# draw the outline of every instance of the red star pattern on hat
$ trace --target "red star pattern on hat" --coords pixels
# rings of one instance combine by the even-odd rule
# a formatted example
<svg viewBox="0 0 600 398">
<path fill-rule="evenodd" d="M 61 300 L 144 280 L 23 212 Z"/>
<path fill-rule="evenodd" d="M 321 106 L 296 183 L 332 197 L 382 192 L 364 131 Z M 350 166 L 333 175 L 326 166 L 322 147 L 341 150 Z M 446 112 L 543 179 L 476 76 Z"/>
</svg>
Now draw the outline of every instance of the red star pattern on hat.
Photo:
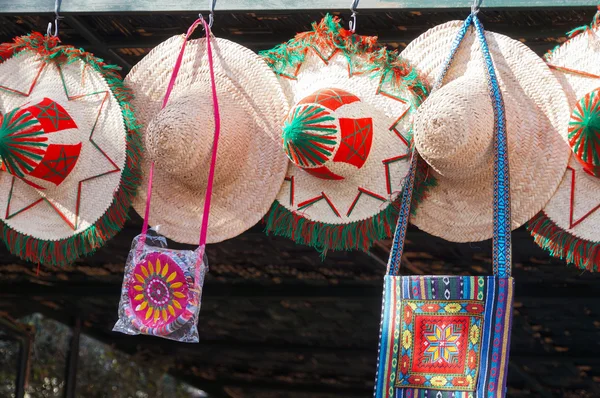
<svg viewBox="0 0 600 398">
<path fill-rule="evenodd" d="M 90 149 L 81 148 L 82 157 L 78 160 L 95 164 L 91 172 L 82 174 L 76 186 L 76 193 L 72 203 L 56 203 L 47 197 L 43 190 L 24 180 L 14 176 L 12 178 L 8 202 L 5 211 L 5 218 L 10 219 L 44 202 L 49 206 L 74 230 L 78 230 L 82 191 L 85 187 L 86 182 L 114 173 L 121 172 L 120 168 L 94 140 L 94 132 L 110 96 L 110 92 L 105 90 L 86 93 L 77 92 L 72 81 L 66 82 L 60 66 L 38 60 L 40 66 L 27 91 L 22 91 L 12 87 L 0 86 L 1 91 L 0 95 L 9 95 L 22 97 L 25 103 L 36 96 L 36 88 L 43 79 L 60 79 L 65 93 L 58 94 L 52 99 L 66 108 L 84 99 L 87 101 L 91 98 L 97 99 L 96 116 L 90 132 L 80 130 L 82 146 Z M 50 162 L 47 166 L 53 166 L 53 161 L 60 162 L 67 169 L 77 167 L 73 163 L 73 155 L 70 148 L 77 145 L 66 145 L 62 152 L 57 153 L 58 158 Z M 12 199 L 19 190 L 33 190 L 37 193 L 30 203 L 21 203 L 16 209 L 11 206 Z M 83 67 L 81 71 L 81 81 L 85 81 L 88 68 Z M 56 177 L 56 171 L 48 167 L 49 178 Z M 89 101 L 84 106 L 90 106 Z M 60 118 L 61 114 L 55 114 Z M 60 131 L 53 134 L 61 134 Z M 80 122 L 75 120 L 76 125 Z"/>
<path fill-rule="evenodd" d="M 588 211 L 577 217 L 575 217 L 575 210 L 577 203 L 577 187 L 576 180 L 582 178 L 597 178 L 592 176 L 591 176 L 583 170 L 579 170 L 579 172 L 569 165 L 567 168 L 571 173 L 571 182 L 570 201 L 570 205 L 569 228 L 573 228 L 582 222 L 598 210 L 600 209 L 600 201 L 595 206 L 590 209 L 581 209 L 584 211 Z M 576 213 L 581 214 L 579 211 Z"/>
<path fill-rule="evenodd" d="M 387 202 L 389 197 L 394 193 L 391 180 L 390 165 L 400 161 L 408 160 L 409 141 L 400 131 L 397 127 L 407 115 L 410 109 L 410 102 L 406 99 L 399 96 L 392 86 L 392 80 L 383 73 L 376 90 L 376 94 L 406 105 L 406 109 L 402 112 L 390 127 L 388 131 L 393 131 L 399 139 L 399 145 L 406 146 L 406 154 L 382 160 L 382 171 L 385 175 L 386 181 L 386 191 L 376 192 L 361 186 L 357 188 L 357 193 L 349 208 L 342 212 L 349 217 L 361 198 L 373 198 L 379 200 L 383 203 Z M 290 183 L 290 206 L 297 202 L 299 212 L 319 202 L 324 201 L 335 215 L 340 219 L 342 213 L 330 197 L 324 192 L 314 197 L 308 198 L 295 198 L 296 192 L 294 188 L 294 178 L 287 176 L 286 181 Z M 314 51 L 324 64 L 328 65 L 333 56 L 337 53 L 338 49 L 331 47 L 325 42 L 321 41 L 312 44 L 307 51 Z M 283 73 L 279 75 L 292 80 L 296 80 L 301 67 L 306 58 L 306 53 L 298 63 L 292 65 L 288 73 Z M 348 59 L 348 78 L 364 73 L 359 60 Z M 338 179 L 328 174 L 320 178 Z M 315 173 L 319 172 L 324 173 L 326 170 L 316 169 Z"/>
</svg>

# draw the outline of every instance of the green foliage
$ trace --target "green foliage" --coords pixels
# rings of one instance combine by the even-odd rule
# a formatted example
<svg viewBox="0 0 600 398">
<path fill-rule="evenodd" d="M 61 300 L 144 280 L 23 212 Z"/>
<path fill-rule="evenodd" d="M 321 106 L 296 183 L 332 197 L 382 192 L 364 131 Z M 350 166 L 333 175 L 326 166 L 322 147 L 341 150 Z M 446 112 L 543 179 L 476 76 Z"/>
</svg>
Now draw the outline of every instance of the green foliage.
<svg viewBox="0 0 600 398">
<path fill-rule="evenodd" d="M 76 396 L 84 398 L 200 398 L 206 396 L 203 392 L 177 380 L 166 373 L 174 365 L 174 361 L 153 361 L 147 358 L 130 356 L 83 334 L 80 338 L 79 359 L 76 384 Z M 65 378 L 68 350 L 72 334 L 70 328 L 58 322 L 45 318 L 38 313 L 19 320 L 34 327 L 34 342 L 32 352 L 27 398 L 47 398 L 64 396 Z M 19 347 L 13 348 L 0 340 L 0 397 L 10 397 L 14 389 L 16 362 Z M 4 364 L 11 363 L 12 368 Z"/>
<path fill-rule="evenodd" d="M 0 397 L 11 397 L 15 390 L 17 362 L 19 355 L 19 344 L 15 341 L 3 340 L 3 337 L 0 333 Z"/>
</svg>

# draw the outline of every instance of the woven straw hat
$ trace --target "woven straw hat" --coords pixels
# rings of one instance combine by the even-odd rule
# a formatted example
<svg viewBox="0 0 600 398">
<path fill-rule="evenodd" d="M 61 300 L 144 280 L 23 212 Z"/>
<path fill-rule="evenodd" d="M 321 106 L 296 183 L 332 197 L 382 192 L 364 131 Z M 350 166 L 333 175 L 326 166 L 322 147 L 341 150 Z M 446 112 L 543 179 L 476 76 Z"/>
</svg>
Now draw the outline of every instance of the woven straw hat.
<svg viewBox="0 0 600 398">
<path fill-rule="evenodd" d="M 313 246 L 322 251 L 330 249 L 368 249 L 374 240 L 389 237 L 397 214 L 397 200 L 409 167 L 407 155 L 411 139 L 412 115 L 425 91 L 412 67 L 392 53 L 377 44 L 376 37 L 359 36 L 340 27 L 339 20 L 328 15 L 309 32 L 301 33 L 288 42 L 261 54 L 277 74 L 292 106 L 276 137 L 283 144 L 284 150 L 291 161 L 284 184 L 265 220 L 268 232 L 292 238 L 297 242 Z"/>
<path fill-rule="evenodd" d="M 58 39 L 34 33 L 0 46 L 0 110 L 1 114 L 0 141 L 0 159 L 2 163 L 0 175 L 0 213 L 2 236 L 10 251 L 27 260 L 50 265 L 63 265 L 71 262 L 81 255 L 94 251 L 120 230 L 126 219 L 127 211 L 139 181 L 137 166 L 139 155 L 139 138 L 134 117 L 128 103 L 130 95 L 124 88 L 114 66 L 108 66 L 91 54 L 69 46 L 58 45 Z"/>
<path fill-rule="evenodd" d="M 185 36 L 179 35 L 171 38 L 156 47 L 133 68 L 125 80 L 134 90 L 135 98 L 134 103 L 143 132 L 147 155 L 143 161 L 144 181 L 147 181 L 150 162 L 155 161 L 151 209 L 149 219 L 151 225 L 160 226 L 160 232 L 169 238 L 182 243 L 197 244 L 201 222 L 214 132 L 214 119 L 205 38 L 193 40 L 188 42 L 176 82 L 166 107 L 161 111 L 162 101 Z M 276 78 L 262 59 L 248 49 L 227 40 L 212 38 L 215 75 L 221 119 L 221 128 L 208 230 L 208 243 L 214 243 L 237 236 L 258 222 L 268 210 L 283 182 L 288 162 L 278 143 L 271 138 L 287 112 L 288 104 Z M 133 206 L 140 215 L 145 213 L 146 191 L 142 188 Z"/>
<path fill-rule="evenodd" d="M 437 184 L 429 192 L 411 221 L 424 231 L 451 241 L 463 242 L 484 240 L 492 237 L 493 163 L 493 143 L 494 117 L 485 77 L 485 68 L 479 43 L 472 28 L 463 41 L 452 63 L 441 88 L 428 97 L 415 116 L 414 134 L 416 147 L 423 159 L 430 165 Z M 564 173 L 568 159 L 560 133 L 565 134 L 569 105 L 559 83 L 547 66 L 536 54 L 519 42 L 499 34 L 486 32 L 489 48 L 497 73 L 505 104 L 509 154 L 513 230 L 523 224 L 544 206 L 555 191 Z M 401 54 L 419 70 L 431 85 L 439 75 L 463 21 L 452 21 L 431 29 L 412 42 Z"/>
<path fill-rule="evenodd" d="M 570 105 L 568 128 L 564 129 L 563 134 L 568 136 L 569 146 L 560 149 L 564 152 L 573 154 L 563 180 L 552 198 L 540 213 L 529 223 L 528 228 L 538 244 L 558 257 L 564 258 L 580 268 L 597 271 L 600 266 L 600 166 L 600 31 L 597 14 L 591 27 L 583 27 L 570 32 L 570 40 L 546 55 L 546 60 L 563 87 Z"/>
</svg>

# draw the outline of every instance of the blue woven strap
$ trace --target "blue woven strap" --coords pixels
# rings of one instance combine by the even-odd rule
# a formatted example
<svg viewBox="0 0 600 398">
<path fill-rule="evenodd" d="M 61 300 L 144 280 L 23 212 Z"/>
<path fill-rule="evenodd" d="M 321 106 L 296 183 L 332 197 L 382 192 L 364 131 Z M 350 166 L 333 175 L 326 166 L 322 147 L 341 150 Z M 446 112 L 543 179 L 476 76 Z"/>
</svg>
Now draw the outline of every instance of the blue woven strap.
<svg viewBox="0 0 600 398">
<path fill-rule="evenodd" d="M 509 277 L 511 273 L 511 221 L 509 169 L 505 114 L 504 103 L 482 24 L 474 11 L 464 22 L 453 42 L 450 53 L 446 60 L 442 71 L 432 89 L 432 93 L 441 86 L 455 56 L 470 26 L 474 25 L 476 34 L 481 46 L 487 72 L 489 90 L 494 112 L 494 184 L 493 207 L 493 267 L 494 275 L 501 277 Z M 410 169 L 405 181 L 398 221 L 395 233 L 387 271 L 388 275 L 398 275 L 400 267 L 407 227 L 410 215 L 410 210 L 418 156 L 413 145 L 412 149 Z"/>
</svg>

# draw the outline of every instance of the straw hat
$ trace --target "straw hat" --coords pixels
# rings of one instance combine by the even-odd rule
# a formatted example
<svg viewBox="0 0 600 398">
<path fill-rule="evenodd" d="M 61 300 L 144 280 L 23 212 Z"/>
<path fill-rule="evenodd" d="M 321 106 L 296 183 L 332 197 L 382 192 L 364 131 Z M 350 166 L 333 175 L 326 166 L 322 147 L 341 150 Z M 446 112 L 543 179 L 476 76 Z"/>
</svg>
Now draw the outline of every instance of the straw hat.
<svg viewBox="0 0 600 398">
<path fill-rule="evenodd" d="M 339 20 L 328 15 L 319 23 L 314 23 L 312 31 L 298 34 L 293 40 L 261 54 L 277 74 L 292 106 L 276 137 L 282 144 L 285 152 L 291 161 L 286 179 L 269 213 L 265 218 L 267 232 L 289 237 L 300 243 L 311 245 L 323 251 L 330 249 L 368 249 L 374 240 L 390 237 L 397 214 L 397 200 L 409 167 L 407 155 L 411 139 L 412 113 L 426 92 L 412 67 L 394 54 L 377 44 L 376 37 L 359 36 L 340 27 Z"/>
<path fill-rule="evenodd" d="M 131 95 L 124 88 L 114 66 L 108 66 L 91 54 L 69 46 L 58 45 L 59 40 L 36 32 L 0 46 L 0 110 L 1 114 L 0 141 L 0 159 L 2 163 L 0 175 L 0 216 L 2 237 L 11 252 L 29 261 L 52 265 L 63 265 L 71 262 L 81 255 L 94 251 L 120 230 L 124 223 L 129 205 L 138 183 L 139 138 L 134 117 L 128 103 Z"/>
<path fill-rule="evenodd" d="M 430 192 L 411 221 L 424 231 L 451 241 L 463 242 L 484 240 L 492 237 L 493 163 L 493 136 L 494 116 L 485 76 L 485 68 L 479 43 L 471 27 L 455 56 L 441 88 L 430 95 L 417 112 L 414 129 L 415 145 L 421 156 L 430 165 L 437 184 Z M 496 69 L 505 104 L 508 139 L 513 230 L 533 216 L 545 205 L 560 183 L 568 160 L 568 154 L 564 150 L 564 141 L 560 134 L 565 134 L 568 115 L 568 103 L 559 83 L 547 66 L 536 54 L 519 42 L 499 34 L 486 32 L 489 49 Z M 412 42 L 401 54 L 419 70 L 431 85 L 439 75 L 463 21 L 452 21 L 431 29 Z"/>
<path fill-rule="evenodd" d="M 155 161 L 151 210 L 149 218 L 150 225 L 159 226 L 161 234 L 181 243 L 197 244 L 199 235 L 214 132 L 214 119 L 205 38 L 188 41 L 176 83 L 166 107 L 161 110 L 162 101 L 174 66 L 184 40 L 184 35 L 171 38 L 156 47 L 133 68 L 124 81 L 133 88 L 135 98 L 134 103 L 144 134 L 147 155 L 143 161 L 144 178 L 146 182 L 150 162 Z M 248 49 L 227 40 L 212 39 L 215 75 L 221 118 L 221 128 L 208 231 L 208 243 L 214 243 L 237 236 L 258 222 L 268 210 L 283 182 L 288 162 L 278 143 L 271 138 L 287 112 L 288 104 L 276 78 L 262 59 Z M 146 202 L 146 189 L 141 189 L 133 207 L 143 216 Z"/>
<path fill-rule="evenodd" d="M 600 176 L 600 37 L 597 14 L 591 26 L 576 29 L 570 33 L 571 39 L 546 55 L 546 60 L 560 82 L 569 101 L 570 111 L 569 127 L 564 129 L 563 134 L 568 133 L 568 142 L 571 148 L 559 148 L 564 152 L 573 154 L 567 171 L 560 185 L 552 198 L 540 213 L 529 223 L 528 228 L 538 244 L 558 257 L 563 258 L 581 268 L 596 271 L 600 266 Z"/>
</svg>

